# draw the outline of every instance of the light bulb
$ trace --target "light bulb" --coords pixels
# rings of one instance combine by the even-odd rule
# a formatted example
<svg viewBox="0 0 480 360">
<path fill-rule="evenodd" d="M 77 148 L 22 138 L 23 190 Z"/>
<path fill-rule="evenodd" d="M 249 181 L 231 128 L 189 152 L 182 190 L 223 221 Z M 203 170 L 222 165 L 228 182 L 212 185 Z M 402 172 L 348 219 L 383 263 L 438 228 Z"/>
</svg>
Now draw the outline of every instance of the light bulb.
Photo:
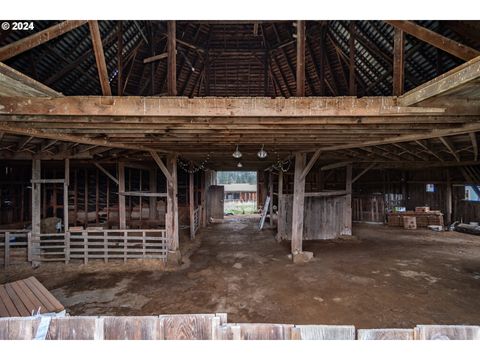
<svg viewBox="0 0 480 360">
<path fill-rule="evenodd" d="M 243 166 L 241 162 L 238 162 L 237 166 L 238 168 L 242 168 Z"/>
<path fill-rule="evenodd" d="M 239 151 L 238 144 L 236 148 L 236 149 L 232 155 L 234 158 L 238 158 L 237 159 L 242 157 L 242 153 Z"/>
<path fill-rule="evenodd" d="M 257 154 L 258 158 L 263 159 L 267 157 L 268 153 L 264 150 L 264 146 L 262 144 L 262 147 Z"/>
</svg>

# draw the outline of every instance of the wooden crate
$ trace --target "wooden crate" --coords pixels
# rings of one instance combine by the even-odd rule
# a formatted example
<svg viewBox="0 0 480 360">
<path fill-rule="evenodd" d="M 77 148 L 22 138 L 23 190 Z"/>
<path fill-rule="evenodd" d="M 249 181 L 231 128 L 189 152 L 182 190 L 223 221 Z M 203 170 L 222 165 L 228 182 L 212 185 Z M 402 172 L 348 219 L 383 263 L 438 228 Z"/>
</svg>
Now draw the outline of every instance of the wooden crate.
<svg viewBox="0 0 480 360">
<path fill-rule="evenodd" d="M 403 219 L 403 225 L 404 229 L 409 229 L 409 230 L 413 229 L 417 229 L 417 225 L 416 218 L 415 216 L 404 216 Z"/>
</svg>

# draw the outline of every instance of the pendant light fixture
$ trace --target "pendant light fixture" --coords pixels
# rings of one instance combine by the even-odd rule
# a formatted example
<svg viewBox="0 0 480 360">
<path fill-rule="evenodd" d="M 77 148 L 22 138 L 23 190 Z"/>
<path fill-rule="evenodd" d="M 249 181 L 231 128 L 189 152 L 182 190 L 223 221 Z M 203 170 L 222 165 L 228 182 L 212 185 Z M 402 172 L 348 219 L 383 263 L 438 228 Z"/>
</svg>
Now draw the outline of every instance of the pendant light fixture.
<svg viewBox="0 0 480 360">
<path fill-rule="evenodd" d="M 240 162 L 238 162 L 237 166 L 238 168 L 242 168 L 243 166 L 244 165 Z"/>
<path fill-rule="evenodd" d="M 242 153 L 239 150 L 239 148 L 237 144 L 236 149 L 232 155 L 234 158 L 238 159 L 242 157 Z"/>
<path fill-rule="evenodd" d="M 257 154 L 258 158 L 263 159 L 265 159 L 268 155 L 268 153 L 264 150 L 264 146 L 263 144 L 260 150 L 259 150 Z"/>
</svg>

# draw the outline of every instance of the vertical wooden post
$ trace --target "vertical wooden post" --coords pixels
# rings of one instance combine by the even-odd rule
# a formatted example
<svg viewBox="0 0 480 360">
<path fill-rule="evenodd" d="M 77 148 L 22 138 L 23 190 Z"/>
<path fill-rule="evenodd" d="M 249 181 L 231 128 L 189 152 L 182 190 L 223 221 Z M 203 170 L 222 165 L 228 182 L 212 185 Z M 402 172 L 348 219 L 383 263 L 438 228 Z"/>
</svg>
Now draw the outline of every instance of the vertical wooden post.
<svg viewBox="0 0 480 360">
<path fill-rule="evenodd" d="M 447 183 L 446 186 L 446 222 L 449 226 L 452 222 L 452 188 L 450 172 L 448 168 L 446 170 Z"/>
<path fill-rule="evenodd" d="M 303 232 L 304 212 L 305 179 L 301 176 L 306 164 L 306 153 L 297 153 L 295 156 L 294 188 L 292 219 L 292 230 L 291 251 L 293 256 L 302 253 Z"/>
<path fill-rule="evenodd" d="M 346 192 L 345 199 L 344 218 L 343 225 L 344 223 L 344 228 L 340 235 L 352 235 L 352 165 L 348 164 L 346 167 Z"/>
<path fill-rule="evenodd" d="M 296 68 L 296 96 L 301 97 L 305 96 L 305 21 L 299 19 L 296 23 L 297 31 L 296 36 L 297 34 L 296 42 L 297 40 L 297 50 L 296 57 L 297 55 Z"/>
<path fill-rule="evenodd" d="M 117 67 L 118 71 L 117 78 L 117 96 L 122 96 L 123 94 L 123 22 L 121 19 L 119 22 L 118 20 L 117 39 L 118 44 L 117 49 Z"/>
<path fill-rule="evenodd" d="M 207 174 L 205 170 L 204 172 L 203 170 L 201 178 L 202 180 L 202 185 L 201 187 L 202 191 L 201 196 L 202 214 L 201 219 L 202 227 L 206 227 L 207 223 L 207 214 L 206 203 L 206 199 L 208 188 Z"/>
<path fill-rule="evenodd" d="M 284 234 L 284 220 L 283 216 L 281 216 L 283 213 L 283 172 L 280 168 L 278 178 L 278 200 L 277 204 L 278 208 L 277 223 L 277 241 L 281 241 Z"/>
<path fill-rule="evenodd" d="M 118 165 L 118 169 L 119 191 L 119 197 L 118 195 L 119 205 L 118 209 L 119 215 L 119 229 L 126 229 L 126 208 L 125 195 L 120 195 L 125 192 L 125 165 L 123 162 L 119 162 Z"/>
<path fill-rule="evenodd" d="M 97 167 L 95 177 L 96 181 L 95 198 L 95 222 L 98 227 L 99 223 L 99 171 Z"/>
<path fill-rule="evenodd" d="M 112 95 L 110 86 L 109 81 L 108 70 L 106 65 L 104 52 L 102 42 L 101 36 L 99 28 L 98 21 L 92 19 L 89 23 L 90 30 L 96 63 L 98 71 L 101 88 L 104 96 L 110 96 Z"/>
<path fill-rule="evenodd" d="M 149 175 L 149 186 L 150 192 L 154 193 L 157 192 L 157 169 L 155 168 L 150 170 Z M 154 197 L 150 197 L 149 202 L 149 219 L 152 221 L 156 219 L 157 217 L 157 199 Z"/>
<path fill-rule="evenodd" d="M 349 94 L 350 96 L 354 96 L 356 95 L 355 86 L 355 24 L 353 20 L 351 20 L 349 26 Z"/>
<path fill-rule="evenodd" d="M 5 246 L 4 249 L 4 267 L 7 268 L 10 264 L 10 234 L 9 232 L 5 232 L 4 235 L 5 236 L 4 241 Z"/>
<path fill-rule="evenodd" d="M 406 171 L 402 171 L 402 177 L 401 188 L 402 194 L 403 206 L 406 207 L 407 187 L 407 173 Z"/>
<path fill-rule="evenodd" d="M 195 209 L 194 192 L 194 176 L 193 172 L 189 172 L 189 196 L 188 194 L 189 201 L 189 209 L 190 229 L 190 239 L 194 239 L 195 238 L 195 234 L 194 213 Z"/>
<path fill-rule="evenodd" d="M 173 262 L 179 262 L 180 258 L 179 248 L 178 205 L 178 200 L 177 195 L 178 191 L 177 174 L 177 155 L 169 155 L 167 158 L 167 168 L 171 176 L 171 181 L 167 180 L 167 203 L 166 226 L 169 255 Z"/>
<path fill-rule="evenodd" d="M 395 27 L 394 32 L 394 48 L 393 71 L 393 95 L 398 96 L 402 95 L 404 91 L 404 40 L 405 36 L 403 31 Z"/>
<path fill-rule="evenodd" d="M 270 198 L 269 211 L 269 222 L 271 227 L 273 227 L 273 193 L 274 195 L 273 186 L 273 175 L 271 170 L 269 173 L 269 194 Z"/>
<path fill-rule="evenodd" d="M 35 256 L 36 259 L 39 236 L 41 232 L 41 184 L 39 183 L 32 182 L 32 218 L 31 235 L 29 243 L 30 252 L 32 255 L 32 261 Z M 32 180 L 40 180 L 41 176 L 41 161 L 35 158 L 32 162 Z M 33 261 L 33 265 L 38 264 L 38 261 Z M 35 243 L 31 244 L 33 240 Z"/>
<path fill-rule="evenodd" d="M 85 227 L 88 226 L 88 170 L 89 169 L 85 168 L 84 191 L 84 223 Z"/>
<path fill-rule="evenodd" d="M 65 173 L 64 178 L 64 193 L 63 191 L 64 199 L 63 203 L 64 209 L 64 231 L 66 234 L 69 230 L 69 195 L 68 190 L 69 192 L 70 176 L 70 163 L 69 158 L 65 159 L 65 170 L 64 168 Z"/>
<path fill-rule="evenodd" d="M 176 79 L 176 25 L 175 21 L 171 20 L 167 22 L 168 41 L 167 48 L 168 55 L 167 78 L 167 90 L 169 96 L 177 96 Z"/>
</svg>

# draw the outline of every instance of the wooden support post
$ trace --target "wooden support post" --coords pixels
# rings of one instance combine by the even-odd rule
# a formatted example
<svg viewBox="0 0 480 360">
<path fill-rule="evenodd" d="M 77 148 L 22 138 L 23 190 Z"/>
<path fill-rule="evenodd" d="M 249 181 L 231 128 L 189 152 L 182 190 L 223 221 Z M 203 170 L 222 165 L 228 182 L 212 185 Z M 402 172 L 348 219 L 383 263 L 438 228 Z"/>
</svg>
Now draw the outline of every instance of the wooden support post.
<svg viewBox="0 0 480 360">
<path fill-rule="evenodd" d="M 33 256 L 37 255 L 37 251 L 38 243 L 32 244 L 32 241 L 37 241 L 41 232 L 41 184 L 37 182 L 32 182 L 32 217 L 31 232 L 32 236 L 29 240 L 29 244 L 30 252 Z M 37 159 L 32 160 L 32 180 L 41 180 L 41 161 Z M 34 265 L 38 264 L 37 260 L 32 262 L 33 266 Z"/>
<path fill-rule="evenodd" d="M 89 25 L 96 62 L 102 92 L 104 96 L 110 96 L 112 95 L 109 81 L 108 70 L 106 65 L 104 52 L 102 42 L 101 36 L 99 28 L 98 21 L 94 20 L 89 21 Z"/>
<path fill-rule="evenodd" d="M 305 21 L 299 20 L 296 23 L 297 31 L 296 36 L 297 34 L 297 50 L 296 73 L 296 97 L 305 97 L 305 45 L 306 41 L 305 36 Z"/>
<path fill-rule="evenodd" d="M 283 210 L 283 172 L 280 168 L 278 178 L 278 200 L 277 204 L 278 208 L 277 225 L 277 241 L 281 241 L 284 234 L 284 222 L 279 220 L 282 218 L 281 213 Z"/>
<path fill-rule="evenodd" d="M 346 193 L 345 198 L 344 221 L 343 220 L 344 225 L 344 229 L 341 231 L 341 235 L 352 235 L 352 166 L 350 163 L 346 168 L 346 187 L 345 189 Z"/>
<path fill-rule="evenodd" d="M 85 228 L 88 224 L 88 170 L 89 169 L 85 168 L 84 191 L 84 222 Z"/>
<path fill-rule="evenodd" d="M 157 169 L 155 168 L 156 169 L 151 169 L 149 172 L 149 188 L 150 192 L 154 193 L 157 192 Z M 157 199 L 154 197 L 150 197 L 149 202 L 149 219 L 152 221 L 156 219 L 157 219 Z"/>
<path fill-rule="evenodd" d="M 118 165 L 118 171 L 119 189 L 119 193 L 118 197 L 119 203 L 118 211 L 119 215 L 119 229 L 126 229 L 126 207 L 125 196 L 119 194 L 125 192 L 125 165 L 123 162 L 119 162 Z"/>
<path fill-rule="evenodd" d="M 350 96 L 354 96 L 356 95 L 355 76 L 355 24 L 353 20 L 351 20 L 349 26 L 349 94 Z"/>
<path fill-rule="evenodd" d="M 446 172 L 447 181 L 446 188 L 446 224 L 449 225 L 452 223 L 452 188 L 451 177 L 449 169 L 447 167 Z"/>
<path fill-rule="evenodd" d="M 394 48 L 393 71 L 393 95 L 398 96 L 402 95 L 404 91 L 404 40 L 405 38 L 404 33 L 401 29 L 395 28 L 394 31 Z"/>
<path fill-rule="evenodd" d="M 292 229 L 291 250 L 294 262 L 296 256 L 302 253 L 303 232 L 305 188 L 305 178 L 302 179 L 301 175 L 306 165 L 306 153 L 297 153 L 295 156 L 294 188 L 292 220 Z"/>
<path fill-rule="evenodd" d="M 403 205 L 406 209 L 407 189 L 407 173 L 406 171 L 402 171 L 401 188 L 403 204 Z"/>
<path fill-rule="evenodd" d="M 269 211 L 269 219 L 270 227 L 273 227 L 273 203 L 274 199 L 273 198 L 274 194 L 273 187 L 273 175 L 271 170 L 269 173 L 269 194 L 270 198 Z"/>
<path fill-rule="evenodd" d="M 179 250 L 179 235 L 178 212 L 178 203 L 177 194 L 178 190 L 177 177 L 177 155 L 169 155 L 167 158 L 167 165 L 166 165 L 171 176 L 171 180 L 167 180 L 167 206 L 166 223 L 167 243 L 169 254 L 168 256 L 173 262 L 178 263 L 181 258 Z"/>
<path fill-rule="evenodd" d="M 10 234 L 9 232 L 5 232 L 4 235 L 5 236 L 4 241 L 4 267 L 7 268 L 10 264 Z"/>
<path fill-rule="evenodd" d="M 169 96 L 177 96 L 176 77 L 176 25 L 175 21 L 171 20 L 167 22 L 168 41 L 167 46 L 168 57 L 167 76 L 167 91 Z"/>
<path fill-rule="evenodd" d="M 117 96 L 122 96 L 123 94 L 123 22 L 121 19 L 118 23 L 117 38 L 118 43 L 117 50 L 117 67 L 118 71 L 117 78 Z"/>
<path fill-rule="evenodd" d="M 202 227 L 206 227 L 207 225 L 207 215 L 206 202 L 206 198 L 208 191 L 208 186 L 209 182 L 207 180 L 207 172 L 203 170 L 202 175 L 202 193 L 201 197 L 202 211 L 202 215 L 201 219 Z"/>
<path fill-rule="evenodd" d="M 195 209 L 194 194 L 194 176 L 193 172 L 189 172 L 189 193 L 188 197 L 189 201 L 189 208 L 190 230 L 190 239 L 194 240 L 195 236 L 195 228 L 194 213 Z"/>
<path fill-rule="evenodd" d="M 70 163 L 69 159 L 65 159 L 64 179 L 63 190 L 63 194 L 64 198 L 63 202 L 64 218 L 64 231 L 66 234 L 69 230 L 69 195 L 70 173 Z"/>
</svg>

